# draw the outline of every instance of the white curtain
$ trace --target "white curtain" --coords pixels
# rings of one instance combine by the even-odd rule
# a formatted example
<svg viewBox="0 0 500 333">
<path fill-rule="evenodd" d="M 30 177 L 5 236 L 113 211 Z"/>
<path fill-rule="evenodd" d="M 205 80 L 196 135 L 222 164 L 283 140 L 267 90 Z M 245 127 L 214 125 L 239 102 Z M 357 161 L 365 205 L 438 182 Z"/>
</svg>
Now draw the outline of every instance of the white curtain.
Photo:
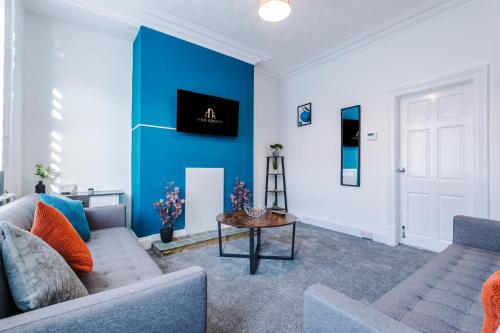
<svg viewBox="0 0 500 333">
<path fill-rule="evenodd" d="M 21 195 L 22 167 L 21 124 L 22 116 L 22 84 L 23 76 L 22 71 L 23 59 L 22 55 L 23 43 L 24 11 L 21 1 L 13 0 L 0 0 L 0 5 L 2 8 L 2 37 L 4 47 L 2 51 L 3 56 L 1 65 L 2 69 L 3 107 L 1 111 L 1 145 L 2 151 L 0 168 L 5 171 L 5 190 L 17 195 Z"/>
</svg>

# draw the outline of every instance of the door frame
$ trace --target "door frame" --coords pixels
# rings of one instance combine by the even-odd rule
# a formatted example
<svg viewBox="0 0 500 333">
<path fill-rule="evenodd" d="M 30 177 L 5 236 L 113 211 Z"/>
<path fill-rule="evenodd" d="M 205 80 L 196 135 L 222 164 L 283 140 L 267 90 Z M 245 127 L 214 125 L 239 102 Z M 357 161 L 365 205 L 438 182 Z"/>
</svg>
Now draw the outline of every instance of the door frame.
<svg viewBox="0 0 500 333">
<path fill-rule="evenodd" d="M 435 90 L 470 84 L 472 88 L 474 145 L 474 204 L 474 216 L 488 219 L 490 214 L 489 193 L 489 126 L 488 122 L 489 112 L 488 97 L 489 89 L 488 85 L 489 65 L 485 65 L 473 69 L 415 84 L 389 91 L 388 107 L 387 140 L 387 219 L 385 243 L 392 246 L 398 245 L 400 238 L 400 222 L 399 211 L 400 207 L 399 178 L 397 170 L 400 166 L 400 102 L 403 97 L 421 94 Z"/>
</svg>

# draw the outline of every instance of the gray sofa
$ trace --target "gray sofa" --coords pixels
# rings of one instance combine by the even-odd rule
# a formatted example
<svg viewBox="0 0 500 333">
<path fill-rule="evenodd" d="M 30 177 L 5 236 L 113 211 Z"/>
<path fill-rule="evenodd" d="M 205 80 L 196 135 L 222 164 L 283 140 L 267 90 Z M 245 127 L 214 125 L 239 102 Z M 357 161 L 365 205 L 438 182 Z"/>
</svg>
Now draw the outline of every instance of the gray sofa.
<svg viewBox="0 0 500 333">
<path fill-rule="evenodd" d="M 304 332 L 309 333 L 315 332 L 370 333 L 414 333 L 418 332 L 433 333 L 464 332 L 477 333 L 481 331 L 482 319 L 481 289 L 484 282 L 493 272 L 500 269 L 500 222 L 461 216 L 456 216 L 454 221 L 453 244 L 437 255 L 426 265 L 371 305 L 362 304 L 320 284 L 313 285 L 306 290 L 304 305 Z"/>
<path fill-rule="evenodd" d="M 125 206 L 108 207 L 86 209 L 85 213 L 93 233 L 87 244 L 92 254 L 94 262 L 94 271 L 80 278 L 91 295 L 26 313 L 19 313 L 11 297 L 0 255 L 0 332 L 166 332 L 206 332 L 207 285 L 206 274 L 202 268 L 195 267 L 164 275 L 126 227 Z M 21 198 L 10 204 L 0 207 L 0 220 L 6 220 L 29 231 L 33 220 L 35 204 L 38 199 L 36 195 Z"/>
</svg>

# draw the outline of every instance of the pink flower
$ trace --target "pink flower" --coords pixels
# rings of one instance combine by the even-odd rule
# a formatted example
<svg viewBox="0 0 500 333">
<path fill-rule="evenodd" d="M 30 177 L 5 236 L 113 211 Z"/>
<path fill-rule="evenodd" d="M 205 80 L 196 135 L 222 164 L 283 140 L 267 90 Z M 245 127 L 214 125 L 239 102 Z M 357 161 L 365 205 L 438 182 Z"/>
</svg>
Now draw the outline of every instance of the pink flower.
<svg viewBox="0 0 500 333">
<path fill-rule="evenodd" d="M 174 186 L 175 182 L 171 181 L 167 187 L 165 187 L 165 199 L 161 199 L 153 203 L 153 205 L 162 219 L 164 226 L 171 227 L 175 224 L 177 218 L 182 215 L 183 210 L 182 206 L 186 200 L 180 198 L 180 187 Z"/>
<path fill-rule="evenodd" d="M 237 211 L 242 209 L 242 204 L 245 205 L 250 203 L 250 196 L 251 198 L 250 190 L 245 186 L 245 182 L 241 180 L 237 177 L 235 181 L 235 184 L 233 192 L 230 196 L 230 200 L 232 204 L 233 211 Z"/>
</svg>

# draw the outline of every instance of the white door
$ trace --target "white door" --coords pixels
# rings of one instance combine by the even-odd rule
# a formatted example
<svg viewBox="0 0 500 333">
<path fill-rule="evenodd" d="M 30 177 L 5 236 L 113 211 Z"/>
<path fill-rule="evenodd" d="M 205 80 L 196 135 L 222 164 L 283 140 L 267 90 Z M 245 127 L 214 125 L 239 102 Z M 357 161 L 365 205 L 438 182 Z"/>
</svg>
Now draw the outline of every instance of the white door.
<svg viewBox="0 0 500 333">
<path fill-rule="evenodd" d="M 473 185 L 474 170 L 473 157 L 473 122 L 472 85 L 464 85 L 434 91 L 421 95 L 402 98 L 400 104 L 400 203 L 401 243 L 438 252 L 443 250 L 452 242 L 453 228 L 453 216 L 463 214 L 472 214 L 474 210 Z"/>
</svg>

